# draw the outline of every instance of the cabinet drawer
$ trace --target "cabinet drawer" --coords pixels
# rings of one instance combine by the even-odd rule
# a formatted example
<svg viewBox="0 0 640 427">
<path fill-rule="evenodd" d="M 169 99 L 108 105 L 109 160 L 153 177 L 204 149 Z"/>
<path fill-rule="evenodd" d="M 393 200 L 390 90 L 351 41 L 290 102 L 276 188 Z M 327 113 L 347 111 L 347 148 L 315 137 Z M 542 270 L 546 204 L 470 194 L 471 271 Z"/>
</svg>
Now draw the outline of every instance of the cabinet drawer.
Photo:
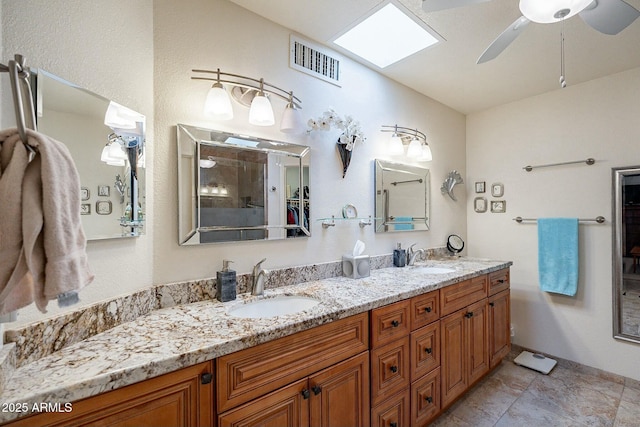
<svg viewBox="0 0 640 427">
<path fill-rule="evenodd" d="M 397 392 L 407 388 L 410 383 L 410 367 L 409 344 L 409 336 L 403 338 L 370 351 L 371 359 L 371 392 L 372 406 L 376 405 Z"/>
<path fill-rule="evenodd" d="M 412 383 L 411 388 L 411 410 L 412 426 L 426 426 L 440 411 L 441 406 L 440 399 L 440 368 L 438 368 L 422 378 Z"/>
<path fill-rule="evenodd" d="M 411 298 L 411 330 L 415 330 L 432 322 L 439 319 L 440 315 L 439 298 L 440 291 L 437 290 L 418 296 Z"/>
<path fill-rule="evenodd" d="M 487 291 L 488 285 L 487 274 L 469 279 L 459 283 L 445 287 L 440 289 L 440 316 L 445 316 L 452 313 L 473 303 L 487 297 Z"/>
<path fill-rule="evenodd" d="M 371 311 L 371 345 L 373 349 L 378 346 L 408 335 L 410 331 L 410 318 L 409 314 L 410 300 L 408 299 L 375 309 Z"/>
<path fill-rule="evenodd" d="M 373 408 L 371 412 L 371 427 L 388 427 L 392 426 L 401 427 L 408 427 L 411 425 L 410 418 L 410 392 L 408 389 L 403 392 L 397 394 Z"/>
<path fill-rule="evenodd" d="M 216 362 L 218 378 L 217 397 L 219 413 L 258 397 L 364 351 L 368 350 L 368 317 L 367 312 L 304 331 L 218 358 Z"/>
<path fill-rule="evenodd" d="M 509 269 L 503 269 L 489 274 L 489 290 L 488 295 L 493 295 L 504 290 L 508 289 L 510 285 L 510 276 Z"/>
<path fill-rule="evenodd" d="M 440 322 L 438 321 L 419 329 L 411 333 L 410 349 L 411 353 L 410 357 L 411 365 L 411 379 L 415 380 L 431 371 L 440 365 Z"/>
</svg>

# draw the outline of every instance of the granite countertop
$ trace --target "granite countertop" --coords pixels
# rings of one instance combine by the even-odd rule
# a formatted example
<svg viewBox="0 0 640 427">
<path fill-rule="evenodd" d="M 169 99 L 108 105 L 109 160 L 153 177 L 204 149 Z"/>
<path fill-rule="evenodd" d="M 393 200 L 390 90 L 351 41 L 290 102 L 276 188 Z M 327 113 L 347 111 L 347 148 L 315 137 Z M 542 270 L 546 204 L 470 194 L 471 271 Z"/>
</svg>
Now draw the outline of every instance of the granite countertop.
<svg viewBox="0 0 640 427">
<path fill-rule="evenodd" d="M 39 403 L 71 402 L 167 373 L 265 342 L 366 311 L 465 280 L 471 277 L 509 267 L 511 262 L 464 258 L 452 260 L 422 262 L 415 267 L 375 269 L 368 278 L 354 279 L 339 277 L 305 282 L 266 290 L 263 297 L 240 294 L 237 300 L 223 303 L 213 299 L 157 310 L 98 334 L 16 369 L 0 395 L 0 402 L 4 405 L 11 403 L 27 404 L 29 408 Z M 229 309 L 257 298 L 269 298 L 278 295 L 302 295 L 318 299 L 320 303 L 308 311 L 278 317 L 251 319 L 235 317 L 227 313 Z M 420 271 L 419 266 L 436 266 L 454 269 L 454 273 L 438 274 L 426 274 Z M 1 411 L 0 422 L 11 420 L 25 414 Z"/>
</svg>

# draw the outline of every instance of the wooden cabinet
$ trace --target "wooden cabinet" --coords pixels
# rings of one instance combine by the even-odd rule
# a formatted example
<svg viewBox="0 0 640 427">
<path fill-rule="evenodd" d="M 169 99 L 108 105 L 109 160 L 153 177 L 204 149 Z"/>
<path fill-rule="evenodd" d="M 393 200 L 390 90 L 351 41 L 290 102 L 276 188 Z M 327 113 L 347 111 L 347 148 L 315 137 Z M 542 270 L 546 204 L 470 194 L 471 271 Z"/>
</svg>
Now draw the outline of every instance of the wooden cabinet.
<svg viewBox="0 0 640 427">
<path fill-rule="evenodd" d="M 510 292 L 508 289 L 489 297 L 488 302 L 489 307 L 488 311 L 489 325 L 489 349 L 490 367 L 492 368 L 499 364 L 502 359 L 509 354 L 511 348 L 510 335 Z"/>
<path fill-rule="evenodd" d="M 45 413 L 24 418 L 5 424 L 11 426 L 94 426 L 153 427 L 165 425 L 178 427 L 205 426 L 213 426 L 214 415 L 213 392 L 213 371 L 211 362 L 206 362 L 96 396 L 74 402 L 72 412 L 64 413 Z"/>
<path fill-rule="evenodd" d="M 371 363 L 371 405 L 374 406 L 391 396 L 395 393 L 406 389 L 410 382 L 410 368 L 409 337 L 406 336 L 397 340 L 379 347 L 375 348 L 370 351 Z"/>
<path fill-rule="evenodd" d="M 378 405 L 372 409 L 371 422 L 371 427 L 407 427 L 411 426 L 410 409 L 410 391 L 407 389 L 402 392 L 397 394 Z"/>
<path fill-rule="evenodd" d="M 440 381 L 440 367 L 436 369 L 411 384 L 411 411 L 412 427 L 420 427 L 428 425 L 433 418 L 440 412 L 441 405 L 440 398 L 441 395 L 440 390 L 441 386 Z"/>
<path fill-rule="evenodd" d="M 368 383 L 368 354 L 365 352 L 308 377 L 281 388 L 224 413 L 219 416 L 218 427 L 322 427 L 326 426 L 365 427 L 369 426 Z"/>
<path fill-rule="evenodd" d="M 374 348 L 378 346 L 408 335 L 411 329 L 410 310 L 410 300 L 404 300 L 375 309 L 371 311 L 371 347 Z"/>
<path fill-rule="evenodd" d="M 446 407 L 489 370 L 488 331 L 487 300 L 483 299 L 446 317 L 441 320 L 441 342 L 442 406 Z"/>
</svg>

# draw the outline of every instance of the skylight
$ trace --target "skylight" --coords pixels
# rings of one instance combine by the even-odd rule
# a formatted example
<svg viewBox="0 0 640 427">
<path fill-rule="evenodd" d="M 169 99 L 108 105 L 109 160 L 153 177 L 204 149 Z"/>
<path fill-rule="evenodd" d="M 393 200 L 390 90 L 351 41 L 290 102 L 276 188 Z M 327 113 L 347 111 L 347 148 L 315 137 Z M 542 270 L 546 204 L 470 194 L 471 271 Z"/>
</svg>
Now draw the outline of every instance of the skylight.
<svg viewBox="0 0 640 427">
<path fill-rule="evenodd" d="M 441 38 L 423 22 L 412 19 L 409 15 L 392 3 L 388 4 L 362 19 L 359 23 L 337 38 L 334 43 L 377 66 L 383 68 L 437 43 Z"/>
</svg>

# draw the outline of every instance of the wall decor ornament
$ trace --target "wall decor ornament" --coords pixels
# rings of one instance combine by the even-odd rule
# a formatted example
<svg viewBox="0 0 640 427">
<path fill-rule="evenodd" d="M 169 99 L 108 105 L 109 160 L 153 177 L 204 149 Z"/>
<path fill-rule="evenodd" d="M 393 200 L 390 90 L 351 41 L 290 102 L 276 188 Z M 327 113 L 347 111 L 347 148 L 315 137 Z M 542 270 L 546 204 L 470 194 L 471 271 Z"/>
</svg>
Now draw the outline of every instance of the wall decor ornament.
<svg viewBox="0 0 640 427">
<path fill-rule="evenodd" d="M 344 178 L 352 157 L 352 152 L 357 142 L 364 143 L 365 139 L 364 135 L 361 130 L 360 123 L 351 116 L 347 115 L 343 118 L 338 115 L 333 109 L 329 109 L 322 114 L 318 119 L 309 119 L 308 124 L 309 127 L 308 132 L 317 130 L 324 131 L 331 130 L 332 126 L 342 131 L 342 133 L 335 144 L 343 166 L 343 172 L 342 177 Z"/>
</svg>

